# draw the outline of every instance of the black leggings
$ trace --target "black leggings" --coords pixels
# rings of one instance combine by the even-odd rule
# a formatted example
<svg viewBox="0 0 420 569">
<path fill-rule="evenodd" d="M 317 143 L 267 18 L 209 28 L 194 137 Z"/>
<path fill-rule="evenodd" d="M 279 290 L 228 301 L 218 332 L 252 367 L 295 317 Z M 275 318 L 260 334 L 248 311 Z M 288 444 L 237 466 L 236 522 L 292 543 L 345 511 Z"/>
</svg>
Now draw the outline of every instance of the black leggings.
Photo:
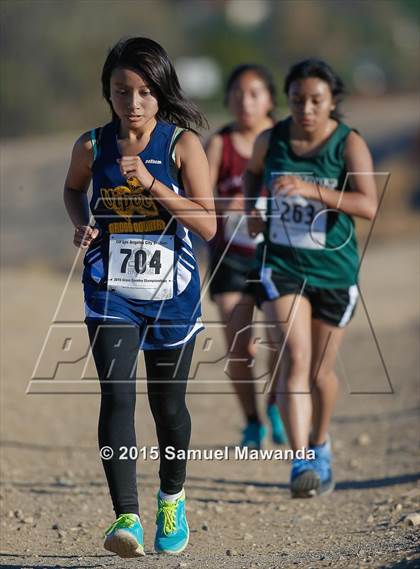
<svg viewBox="0 0 420 569">
<path fill-rule="evenodd" d="M 137 326 L 126 323 L 113 324 L 87 319 L 87 324 L 90 341 L 101 387 L 101 402 L 98 429 L 99 448 L 110 447 L 114 454 L 111 460 L 102 460 L 115 512 L 118 517 L 122 513 L 139 513 L 136 479 L 136 461 L 134 459 L 119 460 L 120 447 L 136 447 L 135 420 L 136 386 L 136 368 L 139 346 L 140 330 Z M 171 446 L 178 450 L 187 450 L 190 441 L 191 427 L 190 417 L 185 401 L 187 382 L 195 341 L 193 340 L 180 349 L 152 350 L 144 352 L 146 367 L 149 404 L 155 421 L 160 453 L 160 487 L 163 492 L 171 494 L 178 493 L 182 489 L 186 474 L 186 460 L 165 458 L 165 447 Z"/>
</svg>

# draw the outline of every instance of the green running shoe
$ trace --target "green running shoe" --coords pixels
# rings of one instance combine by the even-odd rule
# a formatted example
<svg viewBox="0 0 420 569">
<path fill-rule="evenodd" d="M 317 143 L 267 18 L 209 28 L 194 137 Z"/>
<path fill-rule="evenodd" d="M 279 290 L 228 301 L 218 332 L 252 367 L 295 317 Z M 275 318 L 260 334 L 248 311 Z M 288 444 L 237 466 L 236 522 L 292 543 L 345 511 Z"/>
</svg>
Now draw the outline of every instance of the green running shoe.
<svg viewBox="0 0 420 569">
<path fill-rule="evenodd" d="M 158 504 L 158 509 L 156 517 L 156 523 L 157 527 L 155 539 L 155 549 L 157 553 L 177 554 L 181 553 L 187 546 L 189 539 L 189 529 L 186 517 L 185 506 L 185 492 L 183 489 L 181 496 L 176 501 L 162 500 L 159 491 L 157 496 Z"/>
<path fill-rule="evenodd" d="M 132 558 L 145 555 L 143 539 L 143 529 L 139 517 L 135 514 L 129 513 L 127 514 L 121 514 L 113 524 L 106 530 L 105 535 L 104 548 L 109 551 L 115 553 L 122 558 Z"/>
</svg>

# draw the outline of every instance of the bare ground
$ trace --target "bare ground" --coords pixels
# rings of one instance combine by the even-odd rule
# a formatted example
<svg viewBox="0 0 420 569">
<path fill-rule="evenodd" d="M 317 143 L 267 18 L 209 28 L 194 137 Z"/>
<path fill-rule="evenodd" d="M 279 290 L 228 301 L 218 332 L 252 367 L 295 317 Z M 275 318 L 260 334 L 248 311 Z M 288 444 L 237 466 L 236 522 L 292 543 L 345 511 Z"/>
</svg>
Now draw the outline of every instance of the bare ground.
<svg viewBox="0 0 420 569">
<path fill-rule="evenodd" d="M 48 384 L 49 394 L 34 393 L 47 388 L 33 379 L 30 394 L 25 393 L 66 280 L 63 274 L 12 269 L 3 272 L 2 464 L 0 502 L 3 515 L 1 525 L 3 567 L 188 567 L 192 568 L 245 567 L 414 567 L 418 562 L 418 527 L 408 526 L 405 517 L 419 509 L 418 460 L 418 324 L 415 310 L 417 247 L 411 240 L 368 250 L 362 288 L 375 335 L 368 326 L 365 311 L 360 307 L 341 352 L 338 371 L 344 383 L 332 430 L 335 452 L 336 491 L 329 497 L 310 501 L 290 500 L 287 484 L 290 464 L 285 460 L 235 460 L 231 449 L 229 461 L 189 461 L 187 486 L 188 514 L 191 530 L 191 544 L 182 558 L 161 558 L 153 553 L 157 461 L 138 459 L 138 480 L 146 538 L 147 558 L 124 562 L 102 550 L 101 533 L 112 520 L 112 510 L 96 447 L 96 426 L 99 400 L 94 382 L 87 385 L 91 394 L 71 394 L 65 384 Z M 233 395 L 224 381 L 223 362 L 208 364 L 223 357 L 221 334 L 213 334 L 214 307 L 205 302 L 205 313 L 210 325 L 198 341 L 194 370 L 198 370 L 190 385 L 189 403 L 193 421 L 192 449 L 222 447 L 238 443 L 241 418 Z M 81 315 L 81 295 L 77 274 L 71 281 L 55 321 L 77 322 Z M 138 445 L 156 445 L 152 420 L 139 381 L 137 415 Z M 76 363 L 62 371 L 62 378 L 79 377 L 80 369 Z M 212 345 L 206 356 L 204 346 Z"/>
</svg>

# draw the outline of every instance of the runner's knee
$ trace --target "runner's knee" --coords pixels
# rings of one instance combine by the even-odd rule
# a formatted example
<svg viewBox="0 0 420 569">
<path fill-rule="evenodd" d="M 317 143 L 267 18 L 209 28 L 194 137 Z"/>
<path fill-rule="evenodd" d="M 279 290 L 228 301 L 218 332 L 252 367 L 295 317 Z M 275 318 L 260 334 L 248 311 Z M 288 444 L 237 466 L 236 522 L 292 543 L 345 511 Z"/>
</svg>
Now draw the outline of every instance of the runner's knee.
<svg viewBox="0 0 420 569">
<path fill-rule="evenodd" d="M 296 347 L 286 346 L 286 349 L 289 366 L 289 375 L 296 375 L 307 374 L 309 377 L 310 365 L 310 353 L 306 350 L 300 347 Z"/>
<path fill-rule="evenodd" d="M 322 388 L 328 385 L 333 381 L 337 380 L 336 374 L 335 374 L 334 370 L 329 369 L 327 370 L 319 370 L 318 372 L 314 371 L 311 375 L 311 380 L 313 385 L 318 388 Z"/>
<path fill-rule="evenodd" d="M 156 394 L 149 397 L 150 406 L 153 416 L 157 425 L 169 429 L 175 429 L 190 421 L 190 416 L 185 401 L 184 397 L 177 399 L 172 397 L 170 398 L 164 398 Z"/>
</svg>

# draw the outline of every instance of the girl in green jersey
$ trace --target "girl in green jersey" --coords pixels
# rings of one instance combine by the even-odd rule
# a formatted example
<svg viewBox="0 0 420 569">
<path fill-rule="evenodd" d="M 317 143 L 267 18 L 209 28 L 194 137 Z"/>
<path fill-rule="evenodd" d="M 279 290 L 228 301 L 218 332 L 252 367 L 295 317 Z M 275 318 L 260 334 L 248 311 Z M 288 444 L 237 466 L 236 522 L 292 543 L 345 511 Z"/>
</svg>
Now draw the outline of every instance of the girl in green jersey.
<svg viewBox="0 0 420 569">
<path fill-rule="evenodd" d="M 331 464 L 331 448 L 328 434 L 330 419 L 337 399 L 338 383 L 334 368 L 337 352 L 345 334 L 345 328 L 354 313 L 358 295 L 358 276 L 359 262 L 353 216 L 373 220 L 377 209 L 377 197 L 371 155 L 363 137 L 340 121 L 338 106 L 344 93 L 343 83 L 328 64 L 311 58 L 294 65 L 287 75 L 284 88 L 290 109 L 290 116 L 258 136 L 245 177 L 248 213 L 248 227 L 251 237 L 263 232 L 265 239 L 259 250 L 260 266 L 254 278 L 258 283 L 255 288 L 256 298 L 273 330 L 281 357 L 287 364 L 286 372 L 281 374 L 281 410 L 290 443 L 294 451 L 303 448 L 314 451 L 306 454 L 306 459 L 294 459 L 291 474 L 292 497 L 310 497 L 331 491 L 334 486 Z M 267 187 L 270 196 L 266 223 L 253 206 L 263 184 Z"/>
</svg>

